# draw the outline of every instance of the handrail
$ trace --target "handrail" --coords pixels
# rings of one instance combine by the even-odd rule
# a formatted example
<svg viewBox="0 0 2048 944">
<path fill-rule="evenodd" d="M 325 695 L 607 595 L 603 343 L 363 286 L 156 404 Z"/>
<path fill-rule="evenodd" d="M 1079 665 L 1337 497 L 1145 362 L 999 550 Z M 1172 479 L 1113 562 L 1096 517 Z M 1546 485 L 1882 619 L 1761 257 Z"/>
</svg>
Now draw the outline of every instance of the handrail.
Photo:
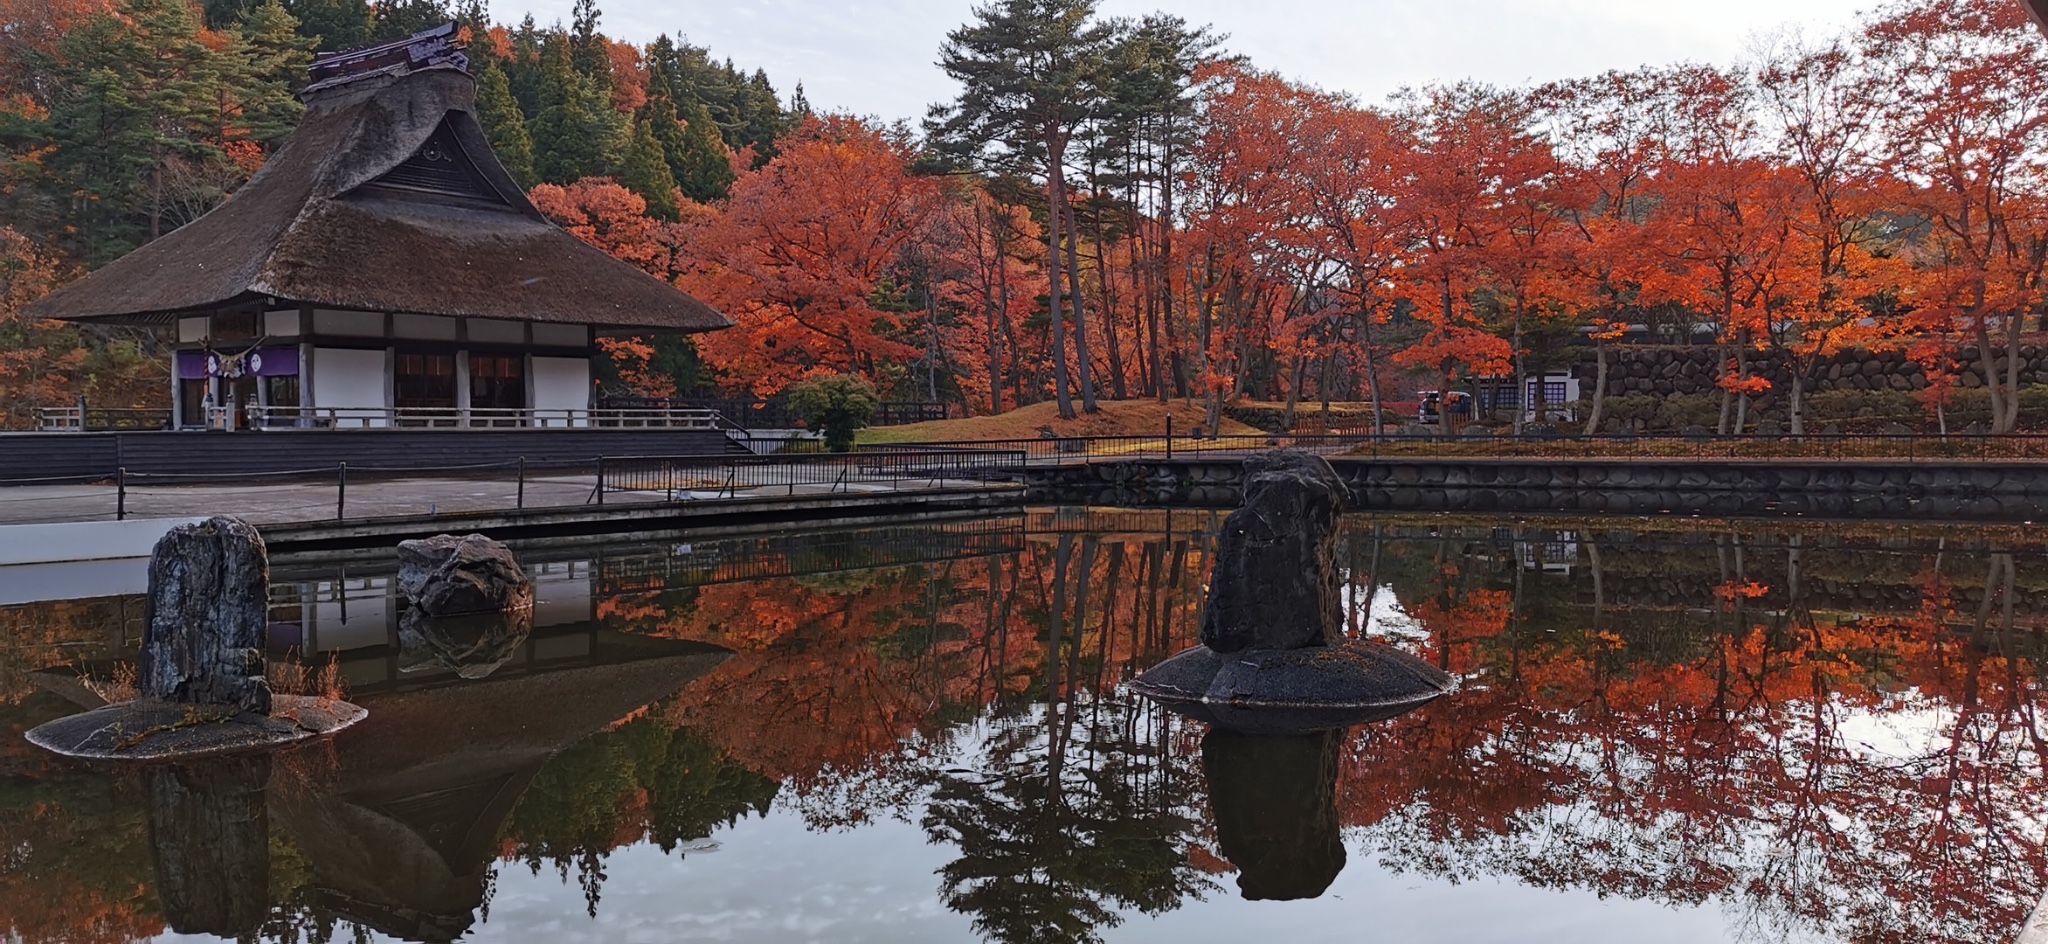
<svg viewBox="0 0 2048 944">
<path fill-rule="evenodd" d="M 836 493 L 871 485 L 899 486 L 906 482 L 985 482 L 1008 479 L 1026 466 L 1028 457 L 1022 450 L 915 450 L 757 455 L 610 456 L 597 459 L 597 483 L 592 500 L 603 505 L 606 493 L 661 493 L 666 500 L 711 496 L 733 496 L 743 489 L 784 488 L 793 495 L 798 487 L 821 487 Z"/>
<path fill-rule="evenodd" d="M 36 411 L 37 430 L 44 432 L 75 432 L 129 430 L 156 430 L 169 428 L 172 412 L 167 409 L 81 407 L 75 405 L 58 407 L 39 407 Z"/>
<path fill-rule="evenodd" d="M 485 428 L 552 429 L 577 428 L 638 428 L 722 430 L 722 418 L 712 411 L 691 409 L 460 408 L 418 407 L 382 408 L 352 407 L 250 407 L 246 410 L 250 429 Z"/>
</svg>

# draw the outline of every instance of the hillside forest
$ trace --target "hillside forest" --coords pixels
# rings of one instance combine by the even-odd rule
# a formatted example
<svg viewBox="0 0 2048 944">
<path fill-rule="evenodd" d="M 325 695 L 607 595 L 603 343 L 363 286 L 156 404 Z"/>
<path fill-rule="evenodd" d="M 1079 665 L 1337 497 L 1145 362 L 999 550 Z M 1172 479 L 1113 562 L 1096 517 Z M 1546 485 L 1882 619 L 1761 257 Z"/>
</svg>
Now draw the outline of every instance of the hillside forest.
<svg viewBox="0 0 2048 944">
<path fill-rule="evenodd" d="M 932 54 L 960 91 L 915 122 L 817 112 L 802 93 L 673 35 L 640 44 L 607 37 L 596 0 L 579 0 L 569 24 L 503 23 L 476 0 L 0 0 L 0 402 L 17 425 L 39 404 L 160 405 L 168 394 L 160 339 L 141 331 L 35 323 L 18 315 L 24 303 L 228 201 L 291 131 L 312 54 L 388 40 L 452 19 L 466 37 L 486 132 L 536 205 L 574 233 L 725 311 L 737 327 L 693 338 L 607 338 L 607 381 L 614 393 L 771 395 L 813 374 L 859 373 L 892 400 L 944 401 L 966 416 L 1049 402 L 1067 417 L 1109 400 L 1182 398 L 1206 406 L 1212 424 L 1234 402 L 1389 404 L 1422 389 L 1594 364 L 1585 426 L 1599 429 L 1610 361 L 1644 344 L 1710 345 L 1722 431 L 1750 429 L 1769 402 L 1798 435 L 1823 372 L 1846 351 L 1880 352 L 1915 363 L 1909 402 L 1930 417 L 1967 399 L 1996 433 L 2021 427 L 2048 275 L 2048 39 L 2008 0 L 1894 0 L 1839 36 L 1776 35 L 1737 64 L 1665 64 L 1518 89 L 1463 82 L 1407 89 L 1379 103 L 1303 84 L 1229 52 L 1227 37 L 1174 16 L 1106 17 L 1088 0 L 990 0 Z"/>
</svg>

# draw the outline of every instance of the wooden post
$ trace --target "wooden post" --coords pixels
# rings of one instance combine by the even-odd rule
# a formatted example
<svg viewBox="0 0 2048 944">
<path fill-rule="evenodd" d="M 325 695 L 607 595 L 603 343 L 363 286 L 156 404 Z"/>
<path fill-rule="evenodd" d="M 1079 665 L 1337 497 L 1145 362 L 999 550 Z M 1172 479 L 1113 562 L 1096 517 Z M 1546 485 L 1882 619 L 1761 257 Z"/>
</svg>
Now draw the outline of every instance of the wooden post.
<svg viewBox="0 0 2048 944">
<path fill-rule="evenodd" d="M 344 461 L 338 464 L 337 492 L 336 521 L 345 520 L 346 465 Z"/>
<path fill-rule="evenodd" d="M 517 473 L 517 497 L 516 508 L 520 510 L 524 509 L 525 475 L 525 460 L 523 455 L 518 458 Z"/>
</svg>

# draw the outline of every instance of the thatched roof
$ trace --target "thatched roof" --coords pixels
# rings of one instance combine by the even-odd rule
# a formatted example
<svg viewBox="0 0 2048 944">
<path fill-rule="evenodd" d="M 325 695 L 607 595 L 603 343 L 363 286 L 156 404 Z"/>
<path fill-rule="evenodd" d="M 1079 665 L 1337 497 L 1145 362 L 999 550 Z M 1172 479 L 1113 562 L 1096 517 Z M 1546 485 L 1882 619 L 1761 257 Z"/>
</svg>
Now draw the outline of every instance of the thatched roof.
<svg viewBox="0 0 2048 944">
<path fill-rule="evenodd" d="M 697 299 L 587 244 L 544 218 L 497 161 L 476 119 L 474 79 L 454 66 L 400 67 L 376 74 L 313 86 L 306 94 L 308 110 L 300 127 L 254 177 L 222 206 L 28 307 L 33 318 L 160 324 L 176 314 L 269 299 L 326 308 L 486 317 L 655 331 L 701 331 L 727 327 L 732 322 Z"/>
</svg>

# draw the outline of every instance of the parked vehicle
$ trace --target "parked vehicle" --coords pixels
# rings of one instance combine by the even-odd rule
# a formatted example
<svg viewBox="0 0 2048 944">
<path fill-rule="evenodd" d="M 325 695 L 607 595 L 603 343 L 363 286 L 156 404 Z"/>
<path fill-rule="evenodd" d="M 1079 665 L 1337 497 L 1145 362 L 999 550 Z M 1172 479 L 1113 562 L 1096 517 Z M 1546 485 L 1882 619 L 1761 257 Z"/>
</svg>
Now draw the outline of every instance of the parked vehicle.
<svg viewBox="0 0 2048 944">
<path fill-rule="evenodd" d="M 1417 421 L 1424 425 L 1436 425 L 1441 423 L 1444 411 L 1449 410 L 1452 417 L 1465 420 L 1473 418 L 1473 399 L 1468 393 L 1461 391 L 1442 392 L 1433 390 L 1420 391 Z"/>
</svg>

